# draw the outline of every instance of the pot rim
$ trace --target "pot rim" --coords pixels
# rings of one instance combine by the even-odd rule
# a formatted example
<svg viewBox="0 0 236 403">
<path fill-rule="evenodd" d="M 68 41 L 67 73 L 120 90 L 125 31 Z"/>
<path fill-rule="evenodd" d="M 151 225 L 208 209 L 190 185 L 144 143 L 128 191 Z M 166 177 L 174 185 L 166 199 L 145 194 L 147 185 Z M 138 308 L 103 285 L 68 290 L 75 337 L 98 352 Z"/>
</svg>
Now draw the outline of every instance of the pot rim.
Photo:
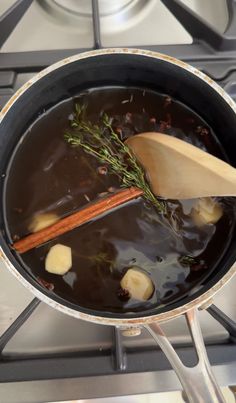
<svg viewBox="0 0 236 403">
<path fill-rule="evenodd" d="M 36 288 L 22 275 L 18 271 L 13 265 L 9 259 L 5 254 L 1 246 L 0 249 L 0 256 L 3 260 L 10 271 L 24 286 L 38 298 L 52 307 L 64 313 L 76 318 L 100 324 L 120 326 L 134 326 L 145 325 L 154 321 L 163 322 L 174 318 L 185 313 L 194 307 L 200 307 L 213 297 L 236 273 L 236 264 L 234 264 L 220 280 L 212 287 L 201 295 L 184 305 L 165 312 L 143 317 L 129 318 L 106 318 L 101 316 L 89 314 L 70 308 L 63 304 L 59 303 Z M 152 51 L 130 48 L 106 48 L 82 53 L 71 56 L 57 62 L 48 67 L 37 74 L 22 86 L 9 100 L 0 113 L 0 125 L 3 120 L 12 106 L 20 97 L 24 93 L 33 85 L 43 77 L 55 70 L 61 67 L 79 60 L 102 55 L 121 54 L 138 55 L 158 59 L 177 66 L 188 71 L 202 80 L 215 90 L 225 101 L 236 115 L 236 105 L 230 96 L 215 82 L 209 77 L 194 67 L 184 62 L 170 56 Z"/>
</svg>

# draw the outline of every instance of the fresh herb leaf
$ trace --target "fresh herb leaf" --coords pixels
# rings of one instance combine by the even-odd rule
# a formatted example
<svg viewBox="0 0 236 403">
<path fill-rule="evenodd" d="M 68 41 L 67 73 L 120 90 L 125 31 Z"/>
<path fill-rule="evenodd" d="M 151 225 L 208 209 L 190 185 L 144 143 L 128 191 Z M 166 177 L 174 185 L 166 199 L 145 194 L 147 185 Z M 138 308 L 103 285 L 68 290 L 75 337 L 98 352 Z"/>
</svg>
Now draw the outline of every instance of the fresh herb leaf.
<svg viewBox="0 0 236 403">
<path fill-rule="evenodd" d="M 112 118 L 105 113 L 102 115 L 101 122 L 96 125 L 86 119 L 86 105 L 81 105 L 76 102 L 74 116 L 71 122 L 72 131 L 67 131 L 64 136 L 65 140 L 71 145 L 76 147 L 78 146 L 82 147 L 84 151 L 94 156 L 99 162 L 108 164 L 110 173 L 114 174 L 119 177 L 122 187 L 130 187 L 134 186 L 143 190 L 143 196 L 156 207 L 157 211 L 162 214 L 166 214 L 166 203 L 157 199 L 153 193 L 147 180 L 143 169 L 127 145 L 122 141 L 117 133 L 113 130 L 112 123 Z"/>
<path fill-rule="evenodd" d="M 184 266 L 186 266 L 190 267 L 195 264 L 196 264 L 196 258 L 192 257 L 193 256 L 185 255 L 187 256 L 182 256 L 178 259 L 180 264 Z"/>
</svg>

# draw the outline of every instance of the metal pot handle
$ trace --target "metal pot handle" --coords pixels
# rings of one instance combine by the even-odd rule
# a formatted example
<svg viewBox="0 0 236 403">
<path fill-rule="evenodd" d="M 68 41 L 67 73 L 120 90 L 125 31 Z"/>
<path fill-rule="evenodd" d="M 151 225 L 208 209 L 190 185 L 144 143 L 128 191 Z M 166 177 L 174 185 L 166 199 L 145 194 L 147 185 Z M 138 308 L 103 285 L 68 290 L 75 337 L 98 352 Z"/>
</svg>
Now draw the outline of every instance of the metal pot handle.
<svg viewBox="0 0 236 403">
<path fill-rule="evenodd" d="M 185 316 L 192 338 L 193 342 L 198 358 L 198 362 L 196 366 L 192 367 L 186 367 L 179 358 L 173 347 L 157 322 L 144 326 L 153 337 L 163 351 L 176 373 L 181 383 L 190 403 L 223 403 L 225 402 L 224 398 L 212 372 L 212 370 L 207 355 L 199 322 L 197 309 L 193 308 L 186 313 Z"/>
</svg>

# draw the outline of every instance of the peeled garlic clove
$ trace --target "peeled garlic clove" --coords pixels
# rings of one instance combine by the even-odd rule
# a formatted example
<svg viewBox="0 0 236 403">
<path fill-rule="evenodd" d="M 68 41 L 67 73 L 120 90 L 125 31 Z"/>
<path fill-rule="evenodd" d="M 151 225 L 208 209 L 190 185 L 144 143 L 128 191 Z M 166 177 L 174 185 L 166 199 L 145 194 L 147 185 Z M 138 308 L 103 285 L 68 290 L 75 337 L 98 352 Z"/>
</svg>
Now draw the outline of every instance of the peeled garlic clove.
<svg viewBox="0 0 236 403">
<path fill-rule="evenodd" d="M 37 232 L 53 224 L 59 220 L 59 216 L 54 213 L 44 213 L 40 214 L 36 214 L 33 218 L 32 222 L 30 223 L 29 228 L 30 232 Z"/>
<path fill-rule="evenodd" d="M 154 289 L 154 286 L 152 281 L 148 275 L 142 271 L 137 267 L 134 266 L 128 270 L 122 279 L 120 283 L 122 289 L 127 290 L 132 298 L 139 300 L 144 301 L 149 299 L 153 293 Z"/>
<path fill-rule="evenodd" d="M 72 252 L 70 247 L 61 244 L 57 244 L 53 246 L 52 246 L 49 251 L 46 257 L 45 264 L 45 270 L 49 272 L 54 274 L 63 275 L 68 272 L 71 268 L 72 266 Z"/>
<path fill-rule="evenodd" d="M 197 202 L 192 211 L 192 216 L 197 226 L 201 226 L 207 224 L 214 224 L 222 217 L 223 213 L 223 211 L 222 206 L 211 198 L 202 198 L 197 201 Z"/>
</svg>

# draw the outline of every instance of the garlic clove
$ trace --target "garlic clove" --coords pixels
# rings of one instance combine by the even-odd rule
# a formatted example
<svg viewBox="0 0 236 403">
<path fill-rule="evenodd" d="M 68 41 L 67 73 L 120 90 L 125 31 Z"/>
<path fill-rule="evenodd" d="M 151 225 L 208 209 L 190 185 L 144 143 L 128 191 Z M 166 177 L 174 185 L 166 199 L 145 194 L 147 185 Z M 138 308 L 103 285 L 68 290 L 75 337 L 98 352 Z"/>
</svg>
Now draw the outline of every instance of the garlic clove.
<svg viewBox="0 0 236 403">
<path fill-rule="evenodd" d="M 65 274 L 71 269 L 72 265 L 72 252 L 70 247 L 61 244 L 57 244 L 53 246 L 52 246 L 49 251 L 46 257 L 45 264 L 45 270 L 50 273 L 61 275 Z"/>
<path fill-rule="evenodd" d="M 59 216 L 54 213 L 44 213 L 40 214 L 36 214 L 33 218 L 32 221 L 29 226 L 29 231 L 33 233 L 37 232 L 53 224 L 59 220 Z"/>
<path fill-rule="evenodd" d="M 138 268 L 134 266 L 128 270 L 122 279 L 120 283 L 122 289 L 127 290 L 132 298 L 143 301 L 148 300 L 151 296 L 153 294 L 154 288 L 153 282 L 149 276 Z"/>
</svg>

